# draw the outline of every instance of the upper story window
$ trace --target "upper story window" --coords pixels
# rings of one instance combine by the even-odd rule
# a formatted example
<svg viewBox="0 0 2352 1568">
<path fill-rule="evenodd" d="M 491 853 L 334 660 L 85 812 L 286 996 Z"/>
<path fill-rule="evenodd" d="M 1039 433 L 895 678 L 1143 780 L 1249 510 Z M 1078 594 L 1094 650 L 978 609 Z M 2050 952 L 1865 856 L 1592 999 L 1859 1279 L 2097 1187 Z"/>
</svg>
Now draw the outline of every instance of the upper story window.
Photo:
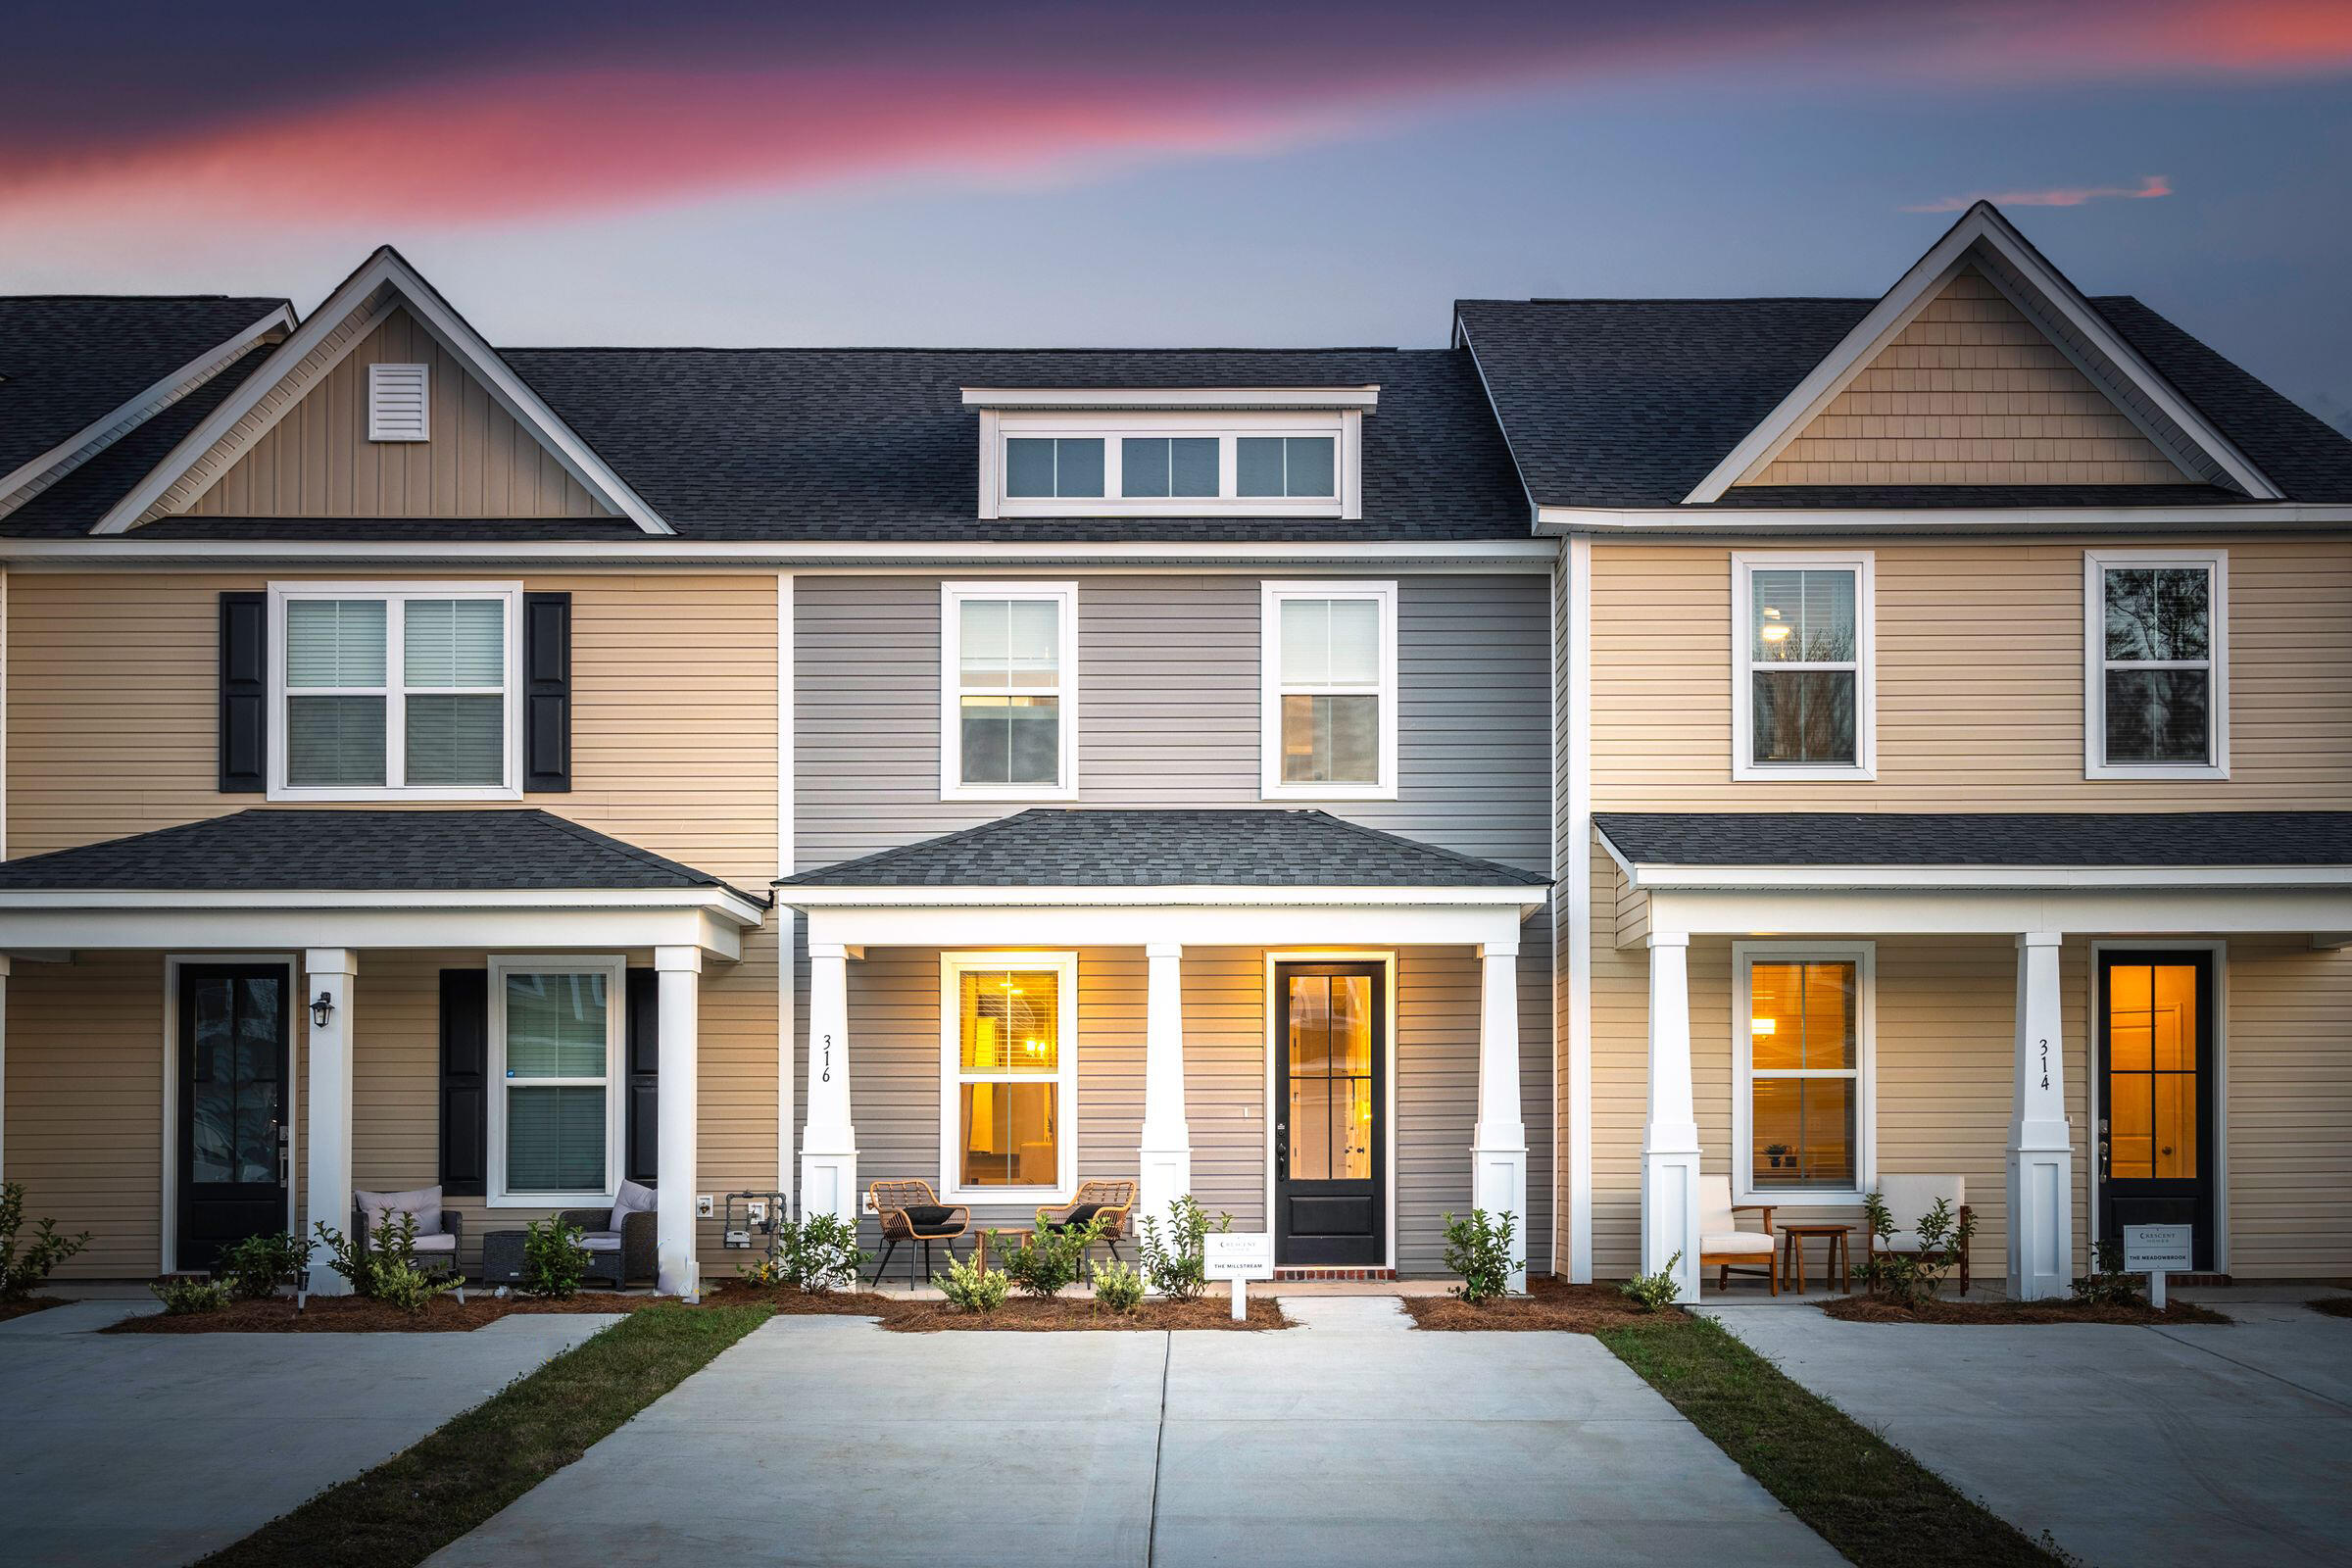
<svg viewBox="0 0 2352 1568">
<path fill-rule="evenodd" d="M 1075 583 L 952 583 L 942 586 L 942 799 L 1033 799 L 1065 797 L 1075 793 Z"/>
<path fill-rule="evenodd" d="M 1867 779 L 1875 776 L 1873 559 L 1868 555 L 1775 554 L 1737 555 L 1733 561 L 1733 637 L 1737 667 L 1734 706 L 1735 779 Z"/>
<path fill-rule="evenodd" d="M 2223 552 L 2121 551 L 2089 553 L 2085 559 L 2085 761 L 2087 778 L 2219 778 L 2228 776 L 2227 677 L 2227 558 Z"/>
<path fill-rule="evenodd" d="M 272 587 L 273 636 L 271 757 L 270 796 L 287 800 L 496 799 L 518 797 L 518 585 L 427 585 L 302 584 Z"/>
<path fill-rule="evenodd" d="M 1262 588 L 1262 795 L 1267 798 L 1385 799 L 1396 796 L 1397 714 L 1396 584 L 1343 580 L 1327 582 L 1266 582 Z"/>
<path fill-rule="evenodd" d="M 1005 492 L 1008 497 L 1026 499 L 1101 499 L 1104 494 L 1104 440 L 1091 437 L 1030 437 L 1005 440 Z"/>
</svg>

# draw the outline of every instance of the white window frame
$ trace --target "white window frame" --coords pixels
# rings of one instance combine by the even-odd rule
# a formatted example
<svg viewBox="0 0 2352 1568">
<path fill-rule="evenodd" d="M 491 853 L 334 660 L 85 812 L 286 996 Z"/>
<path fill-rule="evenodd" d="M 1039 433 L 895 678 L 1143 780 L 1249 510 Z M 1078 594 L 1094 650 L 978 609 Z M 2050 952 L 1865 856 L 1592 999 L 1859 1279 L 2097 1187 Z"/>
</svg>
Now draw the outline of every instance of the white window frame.
<svg viewBox="0 0 2352 1568">
<path fill-rule="evenodd" d="M 940 623 L 941 645 L 941 800 L 946 801 L 1042 801 L 1075 799 L 1078 793 L 1078 586 L 1076 582 L 1001 582 L 969 581 L 942 583 Z M 1051 602 L 1058 608 L 1057 684 L 1052 689 L 1024 688 L 1019 695 L 1056 696 L 1059 721 L 1056 783 L 966 784 L 960 776 L 960 616 L 964 604 L 1000 600 Z"/>
<path fill-rule="evenodd" d="M 1398 798 L 1398 595 L 1396 581 L 1337 580 L 1264 580 L 1261 584 L 1261 798 L 1271 800 L 1393 800 Z M 1378 778 L 1371 783 L 1291 782 L 1281 777 L 1282 738 L 1281 605 L 1290 599 L 1351 599 L 1375 602 L 1379 608 L 1379 678 L 1377 687 L 1315 687 L 1322 694 L 1371 694 L 1379 698 Z"/>
<path fill-rule="evenodd" d="M 1794 1208 L 1860 1204 L 1876 1185 L 1876 944 L 1871 942 L 1739 941 L 1732 945 L 1734 1003 L 1731 1021 L 1734 1067 L 1733 1143 L 1734 1202 Z M 1852 961 L 1856 975 L 1856 1065 L 1850 1072 L 1856 1083 L 1856 1189 L 1757 1188 L 1753 1185 L 1752 1092 L 1754 1076 L 1751 1028 L 1752 987 L 1751 964 L 1756 961 Z M 1773 1070 L 1768 1077 L 1848 1077 L 1844 1069 Z"/>
<path fill-rule="evenodd" d="M 984 519 L 1108 515 L 1164 516 L 1232 515 L 1360 518 L 1361 409 L 1272 411 L 981 411 L 981 515 Z M 1335 493 L 1328 497 L 1262 497 L 1238 494 L 1238 436 L 1328 437 L 1335 441 Z M 1219 493 L 1212 497 L 1125 497 L 1123 490 L 1123 439 L 1130 437 L 1208 437 L 1219 440 Z M 1101 439 L 1104 444 L 1104 494 L 1102 498 L 1013 497 L 1006 492 L 1008 468 L 1005 442 L 1017 438 Z"/>
<path fill-rule="evenodd" d="M 2121 549 L 2084 552 L 2084 777 L 2090 780 L 2213 780 L 2230 778 L 2228 617 L 2228 554 L 2227 550 Z M 2164 668 L 2210 668 L 2207 761 L 2201 762 L 2109 762 L 2105 757 L 2104 675 L 2110 667 Z M 2107 661 L 2105 654 L 2104 577 L 2108 569 L 2204 569 L 2209 577 L 2208 662 Z"/>
<path fill-rule="evenodd" d="M 1079 1075 L 1078 955 L 1074 951 L 955 952 L 941 954 L 941 1050 L 940 1192 L 943 1201 L 1032 1208 L 1069 1201 L 1077 1184 L 1079 1125 Z M 962 1186 L 959 1181 L 960 1086 L 966 1082 L 1054 1083 L 1058 1086 L 1056 1178 L 1053 1187 Z M 1054 972 L 1057 986 L 1057 1073 L 1051 1078 L 1038 1074 L 963 1074 L 960 1065 L 960 976 L 968 970 L 1018 969 Z"/>
<path fill-rule="evenodd" d="M 1875 629 L 1875 553 L 1864 552 L 1741 552 L 1732 555 L 1733 748 L 1732 776 L 1736 782 L 1829 781 L 1871 781 L 1876 779 Z M 1757 672 L 1844 668 L 1842 663 L 1760 663 L 1752 658 L 1753 573 L 1760 569 L 1846 569 L 1855 575 L 1856 658 L 1851 663 L 1855 674 L 1855 760 L 1850 763 L 1757 763 L 1753 756 L 1752 681 Z"/>
<path fill-rule="evenodd" d="M 491 1089 L 487 1133 L 488 1181 L 486 1203 L 492 1207 L 566 1208 L 611 1204 L 616 1193 L 625 1156 L 626 1077 L 624 1059 L 627 984 L 625 956 L 493 956 L 489 960 L 488 1075 Z M 511 974 L 601 974 L 608 982 L 606 1088 L 606 1189 L 602 1192 L 532 1193 L 509 1190 L 507 1179 L 506 979 Z M 523 1087 L 588 1086 L 595 1080 L 564 1078 L 522 1080 Z"/>
<path fill-rule="evenodd" d="M 521 699 L 521 636 L 522 585 L 518 582 L 302 582 L 270 584 L 269 766 L 267 800 L 295 802 L 490 801 L 521 799 L 522 704 Z M 405 776 L 405 697 L 472 690 L 405 685 L 405 605 L 412 600 L 504 601 L 505 667 L 504 777 L 495 785 L 410 786 L 397 782 Z M 382 695 L 385 699 L 385 784 L 381 786 L 293 786 L 287 782 L 288 684 L 287 604 L 297 600 L 382 600 L 385 604 L 386 686 L 382 688 L 303 688 L 304 695 Z"/>
</svg>

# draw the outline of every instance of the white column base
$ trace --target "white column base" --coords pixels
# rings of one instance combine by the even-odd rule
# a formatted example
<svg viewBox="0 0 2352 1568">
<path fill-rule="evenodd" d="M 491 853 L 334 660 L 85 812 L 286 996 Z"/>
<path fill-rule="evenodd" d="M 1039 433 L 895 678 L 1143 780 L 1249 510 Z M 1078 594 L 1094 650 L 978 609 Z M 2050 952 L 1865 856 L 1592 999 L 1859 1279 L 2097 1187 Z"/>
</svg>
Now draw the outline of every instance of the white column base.
<svg viewBox="0 0 2352 1568">
<path fill-rule="evenodd" d="M 1687 1148 L 1645 1147 L 1642 1156 L 1641 1271 L 1645 1275 L 1667 1271 L 1670 1263 L 1679 1287 L 1677 1301 L 1695 1303 L 1699 1295 L 1699 1236 L 1696 1189 L 1700 1174 L 1700 1155 L 1693 1127 Z"/>
<path fill-rule="evenodd" d="M 862 1206 L 856 1150 L 826 1152 L 805 1147 L 801 1161 L 801 1212 L 804 1220 L 823 1212 L 837 1215 L 854 1227 L 858 1226 Z"/>
<path fill-rule="evenodd" d="M 2058 1147 L 2011 1148 L 2007 1162 L 2011 1211 L 2008 1255 L 2008 1290 L 2013 1298 L 2027 1300 L 2065 1298 L 2072 1291 L 2072 1152 L 2065 1143 L 2065 1126 L 2060 1123 Z"/>
<path fill-rule="evenodd" d="M 1169 1209 L 1176 1200 L 1190 1194 L 1192 1179 L 1192 1151 L 1188 1145 L 1154 1148 L 1148 1140 L 1139 1152 L 1138 1206 L 1130 1229 L 1140 1238 L 1142 1219 L 1151 1217 L 1165 1235 L 1170 1223 Z"/>
<path fill-rule="evenodd" d="M 1527 1199 L 1528 1159 L 1523 1130 L 1508 1126 L 1490 1128 L 1482 1125 L 1475 1129 L 1473 1151 L 1473 1204 L 1493 1218 L 1506 1213 L 1513 1217 L 1514 1228 L 1512 1250 L 1514 1266 L 1508 1278 L 1508 1290 L 1522 1294 L 1528 1285 L 1524 1260 L 1533 1250 L 1534 1242 L 1529 1234 Z"/>
</svg>

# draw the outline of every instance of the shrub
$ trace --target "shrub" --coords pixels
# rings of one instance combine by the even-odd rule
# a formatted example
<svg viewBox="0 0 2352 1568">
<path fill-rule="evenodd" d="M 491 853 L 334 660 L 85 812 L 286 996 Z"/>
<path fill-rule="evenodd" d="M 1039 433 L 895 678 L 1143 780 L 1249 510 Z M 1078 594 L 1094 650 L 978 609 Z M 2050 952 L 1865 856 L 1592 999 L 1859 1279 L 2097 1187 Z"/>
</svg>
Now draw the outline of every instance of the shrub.
<svg viewBox="0 0 2352 1568">
<path fill-rule="evenodd" d="M 783 1220 L 777 1224 L 767 1256 L 738 1270 L 745 1281 L 764 1287 L 784 1286 L 819 1296 L 836 1288 L 855 1285 L 871 1254 L 858 1248 L 856 1225 L 834 1213 L 812 1214 L 799 1221 Z"/>
<path fill-rule="evenodd" d="M 2072 1285 L 2074 1298 L 2087 1305 L 2146 1305 L 2142 1276 L 2124 1272 L 2121 1242 L 2111 1239 L 2095 1242 L 2093 1249 L 2093 1272 L 2074 1279 Z"/>
<path fill-rule="evenodd" d="M 577 1293 L 591 1258 L 581 1239 L 584 1231 L 558 1218 L 526 1224 L 520 1290 L 528 1295 L 559 1299 L 569 1298 Z"/>
<path fill-rule="evenodd" d="M 21 1182 L 0 1183 L 0 1300 L 22 1299 L 45 1281 L 57 1266 L 85 1249 L 91 1238 L 87 1231 L 73 1237 L 59 1236 L 52 1218 L 40 1219 L 29 1242 L 20 1250 L 18 1238 L 23 1225 L 25 1190 Z"/>
<path fill-rule="evenodd" d="M 1124 1263 L 1113 1260 L 1096 1262 L 1092 1268 L 1091 1276 L 1096 1305 L 1122 1314 L 1132 1313 L 1140 1305 L 1145 1292 L 1145 1279 L 1136 1269 Z"/>
<path fill-rule="evenodd" d="M 1186 1194 L 1170 1203 L 1168 1231 L 1164 1239 L 1154 1216 L 1142 1216 L 1138 1255 L 1152 1286 L 1174 1302 L 1197 1300 L 1205 1291 L 1205 1239 L 1212 1226 L 1196 1200 Z M 1220 1234 L 1231 1230 L 1232 1216 L 1221 1212 L 1213 1228 Z"/>
<path fill-rule="evenodd" d="M 1466 1302 L 1475 1304 L 1505 1295 L 1510 1274 L 1525 1267 L 1525 1260 L 1511 1258 L 1516 1217 L 1507 1212 L 1491 1217 L 1482 1209 L 1474 1208 L 1468 1218 L 1458 1219 L 1450 1212 L 1445 1213 L 1445 1266 L 1463 1281 L 1448 1292 Z"/>
<path fill-rule="evenodd" d="M 231 1288 L 226 1282 L 185 1275 L 162 1277 L 151 1284 L 151 1293 L 162 1302 L 166 1315 L 191 1315 L 221 1310 L 230 1303 Z"/>
<path fill-rule="evenodd" d="M 296 1278 L 307 1263 L 308 1250 L 298 1237 L 280 1232 L 255 1234 L 223 1250 L 215 1277 L 224 1279 L 233 1297 L 239 1300 L 262 1299 L 274 1296 L 279 1286 Z"/>
<path fill-rule="evenodd" d="M 1647 1311 L 1655 1311 L 1676 1303 L 1681 1288 L 1674 1272 L 1683 1255 L 1679 1250 L 1658 1272 L 1624 1281 L 1619 1288 L 1620 1294 Z"/>
<path fill-rule="evenodd" d="M 1080 1278 L 1086 1252 L 1099 1238 L 1104 1222 L 1098 1216 L 1079 1226 L 1066 1226 L 1057 1232 L 1049 1229 L 1044 1209 L 1036 1213 L 1035 1229 L 1015 1246 L 1003 1250 L 1004 1273 L 1027 1295 L 1049 1298 Z M 1007 1233 L 992 1231 L 992 1236 L 1001 1237 Z"/>
<path fill-rule="evenodd" d="M 962 1312 L 989 1313 L 1003 1305 L 1009 1292 L 1011 1281 L 1004 1271 L 983 1269 L 972 1260 L 952 1260 L 948 1269 L 934 1278 L 951 1306 Z"/>
<path fill-rule="evenodd" d="M 1947 1274 L 1973 1235 L 1974 1215 L 1956 1216 L 1948 1200 L 1939 1197 L 1914 1229 L 1921 1245 L 1918 1252 L 1894 1252 L 1876 1249 L 1864 1266 L 1868 1289 L 1913 1309 L 1936 1298 Z M 1880 1192 L 1874 1190 L 1865 1200 L 1866 1220 L 1875 1236 L 1883 1241 L 1892 1236 L 1898 1228 Z"/>
<path fill-rule="evenodd" d="M 357 1242 L 319 1221 L 315 1224 L 315 1232 L 329 1253 L 328 1266 L 346 1280 L 355 1296 L 381 1300 L 412 1312 L 422 1311 L 434 1297 L 461 1288 L 463 1281 L 458 1275 L 429 1273 L 417 1265 L 415 1252 L 416 1221 L 412 1213 L 387 1214 L 363 1250 Z"/>
</svg>

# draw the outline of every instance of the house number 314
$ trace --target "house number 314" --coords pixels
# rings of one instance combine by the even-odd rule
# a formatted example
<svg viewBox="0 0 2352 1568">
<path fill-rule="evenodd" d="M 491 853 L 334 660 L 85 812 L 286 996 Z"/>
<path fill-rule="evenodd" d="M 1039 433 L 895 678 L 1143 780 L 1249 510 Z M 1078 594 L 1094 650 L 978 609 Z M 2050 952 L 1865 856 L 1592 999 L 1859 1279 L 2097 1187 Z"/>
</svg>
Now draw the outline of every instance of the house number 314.
<svg viewBox="0 0 2352 1568">
<path fill-rule="evenodd" d="M 2049 1069 L 2049 1044 L 2045 1037 L 2039 1041 L 2041 1071 L 2040 1088 L 2046 1091 L 2050 1088 Z"/>
</svg>

